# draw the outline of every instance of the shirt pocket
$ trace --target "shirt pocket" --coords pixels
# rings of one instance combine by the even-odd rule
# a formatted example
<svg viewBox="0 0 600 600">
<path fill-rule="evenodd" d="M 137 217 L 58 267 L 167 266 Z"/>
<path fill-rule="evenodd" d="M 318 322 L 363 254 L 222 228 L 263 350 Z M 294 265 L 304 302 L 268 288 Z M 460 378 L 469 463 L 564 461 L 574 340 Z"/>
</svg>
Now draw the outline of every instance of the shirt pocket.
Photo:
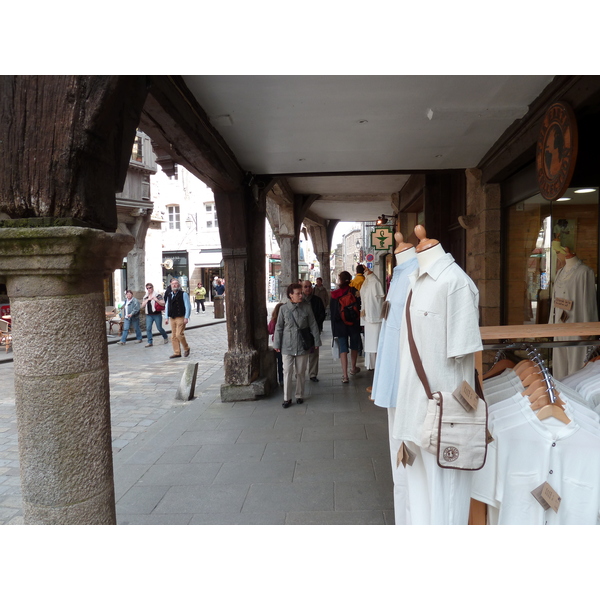
<svg viewBox="0 0 600 600">
<path fill-rule="evenodd" d="M 577 525 L 596 525 L 598 517 L 598 490 L 589 484 L 569 477 L 563 477 L 562 484 L 561 503 L 558 514 L 559 518 L 564 510 L 563 518 L 559 520 L 562 524 Z"/>
<path fill-rule="evenodd" d="M 536 472 L 514 472 L 508 474 L 505 481 L 505 488 L 500 499 L 501 505 L 501 522 L 514 525 L 525 524 L 543 524 L 543 508 L 534 497 L 531 492 L 541 484 L 540 478 L 540 474 Z"/>
</svg>

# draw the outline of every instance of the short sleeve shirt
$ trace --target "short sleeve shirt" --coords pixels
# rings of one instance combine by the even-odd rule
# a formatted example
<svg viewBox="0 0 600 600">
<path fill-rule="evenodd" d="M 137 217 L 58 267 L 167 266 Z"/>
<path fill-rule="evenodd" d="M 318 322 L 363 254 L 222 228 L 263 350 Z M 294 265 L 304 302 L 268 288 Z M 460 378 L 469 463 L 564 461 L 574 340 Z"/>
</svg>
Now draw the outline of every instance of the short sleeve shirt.
<svg viewBox="0 0 600 600">
<path fill-rule="evenodd" d="M 478 311 L 479 293 L 474 283 L 456 263 L 448 252 L 426 269 L 411 274 L 412 292 L 410 311 L 413 334 L 432 392 L 439 391 L 452 392 L 465 380 L 474 387 L 474 353 L 482 349 Z M 400 337 L 400 373 L 393 433 L 394 438 L 421 444 L 421 433 L 427 410 L 428 399 L 422 384 L 416 372 L 409 348 L 406 327 L 406 318 L 404 314 Z"/>
</svg>

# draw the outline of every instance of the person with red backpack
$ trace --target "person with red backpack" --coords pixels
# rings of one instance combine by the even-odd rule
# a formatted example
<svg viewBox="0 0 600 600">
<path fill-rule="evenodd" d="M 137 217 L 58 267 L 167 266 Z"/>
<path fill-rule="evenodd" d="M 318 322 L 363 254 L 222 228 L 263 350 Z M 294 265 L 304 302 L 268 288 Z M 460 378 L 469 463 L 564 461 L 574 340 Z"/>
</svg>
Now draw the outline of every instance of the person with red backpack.
<svg viewBox="0 0 600 600">
<path fill-rule="evenodd" d="M 331 293 L 331 299 L 330 303 L 332 334 L 338 341 L 343 374 L 342 383 L 348 383 L 348 353 L 350 349 L 351 361 L 350 375 L 356 375 L 360 370 L 356 365 L 358 354 L 362 346 L 360 327 L 360 299 L 355 288 L 349 286 L 353 276 L 348 271 L 342 271 L 338 277 L 338 288 Z"/>
</svg>

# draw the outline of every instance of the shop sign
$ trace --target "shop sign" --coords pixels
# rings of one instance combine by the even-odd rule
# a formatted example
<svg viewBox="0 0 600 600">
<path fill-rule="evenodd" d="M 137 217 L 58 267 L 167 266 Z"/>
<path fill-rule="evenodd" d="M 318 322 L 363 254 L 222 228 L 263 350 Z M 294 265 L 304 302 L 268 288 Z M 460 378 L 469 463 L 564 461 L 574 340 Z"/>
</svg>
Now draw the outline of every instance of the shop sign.
<svg viewBox="0 0 600 600">
<path fill-rule="evenodd" d="M 393 233 L 391 227 L 383 227 L 381 226 L 374 229 L 371 234 L 371 245 L 377 250 L 387 250 L 391 248 L 393 243 Z"/>
<path fill-rule="evenodd" d="M 578 144 L 578 137 L 576 117 L 571 107 L 563 102 L 556 102 L 549 107 L 543 119 L 536 150 L 536 170 L 538 183 L 541 194 L 546 200 L 555 200 L 561 197 L 569 187 L 576 164 Z"/>
</svg>

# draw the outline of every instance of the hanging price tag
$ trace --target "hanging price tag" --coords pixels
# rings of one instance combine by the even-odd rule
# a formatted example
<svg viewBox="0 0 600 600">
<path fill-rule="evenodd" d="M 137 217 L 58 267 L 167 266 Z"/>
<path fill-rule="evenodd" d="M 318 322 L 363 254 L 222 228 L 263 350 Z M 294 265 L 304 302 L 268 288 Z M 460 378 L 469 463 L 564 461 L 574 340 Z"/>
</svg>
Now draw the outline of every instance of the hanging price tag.
<svg viewBox="0 0 600 600">
<path fill-rule="evenodd" d="M 561 501 L 561 498 L 556 491 L 552 488 L 548 482 L 546 482 L 539 486 L 531 492 L 534 497 L 540 504 L 544 510 L 548 510 L 550 507 L 557 514 Z"/>
<path fill-rule="evenodd" d="M 554 306 L 563 310 L 570 311 L 572 310 L 573 305 L 573 301 L 571 300 L 566 299 L 562 298 L 555 298 L 554 302 Z"/>
<path fill-rule="evenodd" d="M 409 449 L 403 441 L 397 454 L 397 468 L 402 464 L 406 469 L 406 465 L 412 466 L 417 455 Z"/>
<path fill-rule="evenodd" d="M 479 401 L 479 397 L 473 388 L 464 380 L 461 385 L 453 393 L 453 395 L 466 411 L 475 410 Z"/>
</svg>

